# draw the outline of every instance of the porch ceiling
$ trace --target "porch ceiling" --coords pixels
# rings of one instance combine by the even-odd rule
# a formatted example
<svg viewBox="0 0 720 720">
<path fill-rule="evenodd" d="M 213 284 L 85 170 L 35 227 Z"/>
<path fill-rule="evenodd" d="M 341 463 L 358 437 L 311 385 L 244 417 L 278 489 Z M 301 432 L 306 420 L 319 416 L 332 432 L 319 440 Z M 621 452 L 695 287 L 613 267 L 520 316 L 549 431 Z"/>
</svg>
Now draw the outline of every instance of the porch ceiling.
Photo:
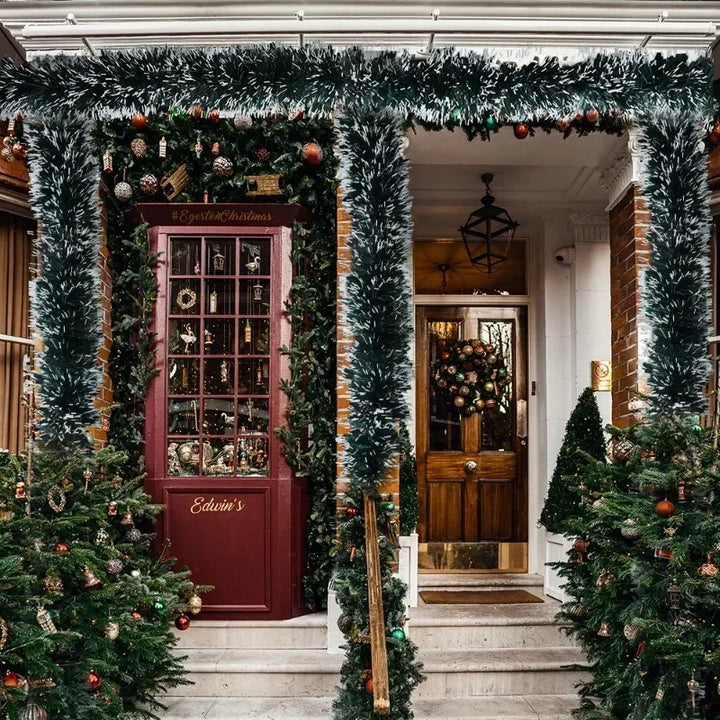
<svg viewBox="0 0 720 720">
<path fill-rule="evenodd" d="M 597 166 L 622 140 L 614 136 L 598 133 L 583 137 L 571 136 L 565 140 L 556 131 L 549 135 L 540 131 L 534 136 L 521 141 L 514 138 L 512 128 L 504 128 L 487 143 L 477 138 L 469 143 L 461 131 L 428 132 L 418 129 L 417 135 L 409 135 L 410 185 L 413 202 L 414 235 L 416 240 L 447 238 L 459 239 L 458 227 L 467 219 L 468 214 L 479 206 L 485 191 L 479 177 L 486 171 L 495 175 L 492 188 L 497 204 L 507 209 L 522 225 L 517 235 L 524 237 L 532 234 L 542 216 L 570 209 L 600 211 L 607 205 L 607 195 L 600 185 Z"/>
<path fill-rule="evenodd" d="M 80 37 L 23 37 L 23 28 L 29 24 L 63 24 L 68 13 L 73 13 L 78 24 L 131 22 L 140 36 L 120 27 L 90 41 L 95 48 L 114 48 L 163 43 L 216 45 L 241 42 L 274 41 L 299 44 L 302 31 L 306 42 L 324 42 L 336 45 L 360 44 L 371 47 L 405 46 L 420 50 L 428 44 L 428 31 L 416 24 L 428 20 L 436 6 L 440 13 L 434 39 L 435 46 L 452 45 L 460 47 L 492 46 L 497 47 L 542 46 L 546 49 L 561 47 L 636 47 L 646 43 L 648 47 L 704 50 L 710 42 L 713 24 L 720 23 L 720 4 L 703 0 L 657 0 L 653 2 L 622 0 L 603 2 L 596 0 L 523 0 L 497 0 L 490 4 L 479 4 L 474 0 L 455 0 L 445 4 L 432 0 L 395 0 L 383 3 L 376 0 L 338 0 L 321 2 L 270 0 L 262 2 L 241 2 L 230 0 L 128 0 L 124 2 L 99 2 L 95 0 L 0 0 L 0 18 L 29 51 L 87 51 Z M 358 33 L 331 27 L 313 35 L 312 24 L 339 23 L 347 21 L 381 21 L 381 26 Z M 443 34 L 442 24 L 460 22 L 475 23 L 468 33 Z M 254 36 L 228 25 L 257 20 L 266 23 Z M 647 23 L 657 24 L 662 11 L 667 11 L 664 28 L 648 34 Z M 304 11 L 305 27 L 298 21 L 296 29 L 278 24 L 292 22 L 298 10 Z M 216 29 L 207 34 L 199 33 L 200 23 L 213 22 Z M 499 23 L 488 32 L 486 23 Z M 180 22 L 172 31 L 169 23 Z"/>
</svg>

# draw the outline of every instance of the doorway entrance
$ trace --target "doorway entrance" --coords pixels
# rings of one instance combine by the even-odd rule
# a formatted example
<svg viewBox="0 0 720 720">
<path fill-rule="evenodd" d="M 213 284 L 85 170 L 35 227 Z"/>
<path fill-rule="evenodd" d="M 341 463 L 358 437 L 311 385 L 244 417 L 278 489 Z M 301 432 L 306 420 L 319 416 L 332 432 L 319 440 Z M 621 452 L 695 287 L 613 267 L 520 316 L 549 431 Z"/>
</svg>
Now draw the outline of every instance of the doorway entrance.
<svg viewBox="0 0 720 720">
<path fill-rule="evenodd" d="M 527 316 L 525 306 L 424 306 L 417 309 L 417 458 L 418 462 L 420 570 L 436 572 L 527 571 L 528 494 L 527 481 Z M 509 380 L 495 406 L 468 416 L 460 413 L 451 401 L 436 389 L 431 377 L 431 366 L 446 348 L 470 339 L 493 345 L 505 362 Z"/>
</svg>

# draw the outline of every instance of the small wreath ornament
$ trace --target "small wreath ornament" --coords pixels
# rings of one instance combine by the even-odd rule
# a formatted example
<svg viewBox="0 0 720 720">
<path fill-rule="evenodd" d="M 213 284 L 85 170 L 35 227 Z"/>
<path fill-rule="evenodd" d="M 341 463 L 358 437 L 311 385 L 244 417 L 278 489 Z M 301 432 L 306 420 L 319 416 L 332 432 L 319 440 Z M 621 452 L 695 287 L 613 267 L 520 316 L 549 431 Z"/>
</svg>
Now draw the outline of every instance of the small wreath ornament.
<svg viewBox="0 0 720 720">
<path fill-rule="evenodd" d="M 182 288 L 178 293 L 176 300 L 177 305 L 184 310 L 194 307 L 197 301 L 197 293 L 189 288 Z"/>
<path fill-rule="evenodd" d="M 431 373 L 436 392 L 454 405 L 460 414 L 471 415 L 476 412 L 495 407 L 506 386 L 510 383 L 507 368 L 502 358 L 491 343 L 484 343 L 477 339 L 461 340 L 443 350 L 432 366 Z"/>
<path fill-rule="evenodd" d="M 66 506 L 66 496 L 63 488 L 58 485 L 55 485 L 49 488 L 47 497 L 49 506 L 57 513 L 62 512 Z"/>
</svg>

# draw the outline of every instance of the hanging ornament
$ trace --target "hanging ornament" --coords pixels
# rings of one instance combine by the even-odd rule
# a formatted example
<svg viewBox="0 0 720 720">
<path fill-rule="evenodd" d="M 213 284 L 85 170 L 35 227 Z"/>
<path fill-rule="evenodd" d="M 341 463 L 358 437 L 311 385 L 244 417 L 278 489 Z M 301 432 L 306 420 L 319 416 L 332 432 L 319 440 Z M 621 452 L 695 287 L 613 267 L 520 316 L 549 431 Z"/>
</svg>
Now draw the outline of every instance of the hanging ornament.
<svg viewBox="0 0 720 720">
<path fill-rule="evenodd" d="M 3 686 L 10 688 L 16 688 L 20 687 L 23 683 L 23 678 L 19 674 L 9 670 L 7 670 L 3 677 Z"/>
<path fill-rule="evenodd" d="M 305 109 L 297 109 L 290 112 L 288 117 L 291 122 L 296 122 L 300 120 L 304 117 L 305 113 Z"/>
<path fill-rule="evenodd" d="M 7 131 L 9 135 L 13 135 L 15 131 L 16 119 L 11 117 L 10 117 L 7 122 Z"/>
<path fill-rule="evenodd" d="M 634 540 L 637 539 L 641 536 L 641 532 L 637 525 L 636 521 L 630 518 L 628 518 L 623 521 L 620 531 L 623 538 L 630 540 Z"/>
<path fill-rule="evenodd" d="M 597 636 L 607 638 L 612 637 L 612 633 L 607 622 L 602 621 L 599 629 L 597 633 Z"/>
<path fill-rule="evenodd" d="M 136 158 L 142 158 L 146 156 L 147 152 L 147 145 L 144 139 L 140 138 L 136 138 L 131 141 L 130 146 L 131 151 Z"/>
<path fill-rule="evenodd" d="M 453 400 L 454 404 L 457 408 L 461 408 L 465 406 L 465 398 L 460 395 L 457 395 Z"/>
<path fill-rule="evenodd" d="M 696 695 L 698 691 L 699 687 L 699 683 L 695 679 L 695 671 L 693 670 L 691 679 L 688 681 L 687 686 L 689 691 L 691 695 L 691 701 L 693 712 L 696 708 Z"/>
<path fill-rule="evenodd" d="M 615 579 L 613 575 L 607 570 L 602 570 L 599 574 L 595 584 L 598 589 L 605 589 L 611 580 Z"/>
<path fill-rule="evenodd" d="M 686 484 L 685 480 L 681 479 L 678 481 L 677 492 L 677 499 L 679 503 L 684 503 L 686 500 Z"/>
<path fill-rule="evenodd" d="M 132 577 L 137 579 L 138 578 L 141 576 L 141 571 L 138 569 L 133 569 L 130 573 Z"/>
<path fill-rule="evenodd" d="M 60 513 L 65 509 L 66 503 L 66 496 L 62 487 L 55 485 L 49 488 L 47 496 L 48 500 L 48 504 L 56 513 Z"/>
<path fill-rule="evenodd" d="M 309 165 L 320 165 L 323 159 L 323 151 L 320 145 L 313 142 L 304 144 L 301 151 L 301 155 L 303 162 Z"/>
<path fill-rule="evenodd" d="M 598 122 L 600 115 L 599 111 L 595 108 L 591 108 L 585 111 L 585 120 L 590 123 L 594 124 Z"/>
<path fill-rule="evenodd" d="M 191 614 L 196 615 L 200 613 L 202 608 L 202 600 L 200 596 L 195 594 L 189 598 L 188 603 L 188 609 Z"/>
<path fill-rule="evenodd" d="M 244 341 L 246 345 L 250 345 L 252 341 L 252 329 L 251 324 L 248 318 L 245 323 L 244 330 Z"/>
<path fill-rule="evenodd" d="M 392 630 L 391 635 L 394 639 L 401 641 L 403 641 L 406 639 L 406 635 L 403 629 L 401 628 L 396 628 Z"/>
<path fill-rule="evenodd" d="M 675 505 L 666 498 L 657 503 L 655 506 L 655 512 L 660 516 L 665 518 L 670 517 L 674 514 L 675 510 Z"/>
<path fill-rule="evenodd" d="M 108 510 L 107 512 L 108 516 L 116 516 L 118 513 L 118 503 L 115 501 L 110 501 L 108 504 Z"/>
<path fill-rule="evenodd" d="M 158 155 L 160 159 L 165 159 L 167 155 L 167 142 L 165 137 L 163 136 L 159 142 Z"/>
<path fill-rule="evenodd" d="M 490 132 L 495 132 L 498 128 L 498 121 L 494 116 L 490 115 L 484 120 L 485 128 Z"/>
<path fill-rule="evenodd" d="M 133 194 L 132 186 L 126 182 L 126 169 L 123 169 L 123 180 L 115 184 L 114 193 L 116 198 L 122 202 L 127 202 L 132 198 Z"/>
<path fill-rule="evenodd" d="M 108 561 L 107 566 L 107 572 L 112 575 L 117 575 L 122 571 L 123 567 L 123 562 L 117 558 L 113 558 Z"/>
<path fill-rule="evenodd" d="M 11 146 L 11 151 L 14 157 L 20 160 L 24 160 L 27 156 L 27 152 L 26 148 L 24 144 L 20 142 L 16 142 Z"/>
<path fill-rule="evenodd" d="M 588 549 L 590 545 L 590 541 L 586 538 L 582 537 L 577 537 L 573 544 L 573 548 L 576 552 L 581 554 L 585 553 Z"/>
<path fill-rule="evenodd" d="M 158 614 L 161 617 L 165 615 L 165 606 L 164 604 L 160 599 L 156 600 L 154 604 L 154 608 Z"/>
<path fill-rule="evenodd" d="M 191 622 L 189 617 L 185 614 L 182 614 L 177 617 L 175 621 L 175 625 L 178 630 L 183 631 L 187 630 L 190 626 Z"/>
<path fill-rule="evenodd" d="M 149 196 L 157 193 L 159 188 L 159 182 L 156 176 L 149 173 L 142 176 L 139 182 L 140 189 L 144 194 Z"/>
<path fill-rule="evenodd" d="M 84 571 L 84 579 L 85 577 L 84 588 L 89 589 L 96 587 L 100 585 L 100 581 L 98 577 L 87 566 Z"/>
<path fill-rule="evenodd" d="M 221 147 L 219 141 L 218 143 L 217 141 L 212 143 L 211 150 L 211 154 L 214 156 L 219 156 L 221 151 Z"/>
<path fill-rule="evenodd" d="M 112 641 L 116 640 L 118 638 L 120 631 L 120 625 L 116 622 L 111 622 L 107 624 L 104 630 L 104 634 L 106 638 Z"/>
<path fill-rule="evenodd" d="M 658 701 L 662 701 L 664 697 L 664 693 L 665 693 L 663 685 L 659 685 L 655 695 L 655 699 Z"/>
<path fill-rule="evenodd" d="M 719 571 L 712 561 L 711 553 L 707 553 L 707 561 L 700 567 L 699 572 L 702 576 L 710 578 L 717 576 Z"/>
<path fill-rule="evenodd" d="M 204 112 L 202 105 L 198 104 L 193 104 L 190 109 L 189 113 L 192 118 L 197 119 L 202 118 Z"/>
<path fill-rule="evenodd" d="M 622 464 L 631 460 L 635 448 L 635 444 L 627 438 L 623 437 L 615 440 L 612 445 L 612 456 L 613 462 Z"/>
<path fill-rule="evenodd" d="M 676 611 L 680 609 L 682 598 L 682 588 L 678 585 L 676 580 L 673 580 L 673 583 L 667 587 L 666 594 L 668 605 L 671 610 Z"/>
<path fill-rule="evenodd" d="M 120 522 L 121 525 L 134 525 L 134 519 L 132 513 L 128 509 L 124 514 Z"/>
<path fill-rule="evenodd" d="M 217 177 L 228 178 L 232 177 L 234 170 L 233 163 L 227 158 L 223 156 L 217 156 L 212 163 L 212 173 Z"/>
<path fill-rule="evenodd" d="M 143 617 L 142 613 L 136 610 L 132 612 L 131 615 L 134 619 L 143 619 Z"/>
<path fill-rule="evenodd" d="M 25 483 L 21 481 L 17 481 L 15 488 L 15 499 L 26 499 L 26 492 Z"/>
<path fill-rule="evenodd" d="M 142 113 L 138 112 L 131 116 L 131 125 L 136 129 L 143 129 L 147 124 L 147 117 Z"/>
<path fill-rule="evenodd" d="M 142 535 L 141 531 L 134 527 L 128 530 L 126 534 L 126 538 L 128 542 L 135 543 L 142 539 Z"/>
<path fill-rule="evenodd" d="M 43 631 L 50 634 L 56 633 L 57 629 L 48 611 L 41 606 L 37 609 L 36 617 L 37 621 Z"/>
<path fill-rule="evenodd" d="M 213 108 L 209 111 L 208 115 L 208 119 L 212 122 L 214 123 L 218 123 L 219 122 L 221 118 L 219 110 Z"/>
<path fill-rule="evenodd" d="M 107 544 L 110 538 L 109 534 L 104 528 L 100 528 L 96 535 L 95 541 L 97 545 L 102 545 Z"/>
<path fill-rule="evenodd" d="M 3 146 L 0 152 L 0 157 L 6 162 L 11 163 L 15 162 L 16 158 L 12 151 L 11 147 L 7 146 Z"/>
<path fill-rule="evenodd" d="M 61 578 L 55 574 L 51 573 L 46 576 L 43 584 L 45 589 L 48 593 L 62 593 L 64 589 L 64 584 Z"/>
<path fill-rule="evenodd" d="M 252 117 L 248 115 L 241 115 L 239 114 L 234 117 L 233 121 L 234 127 L 238 130 L 247 130 L 251 128 L 253 123 Z"/>
<path fill-rule="evenodd" d="M 56 543 L 55 547 L 55 551 L 59 553 L 65 553 L 70 551 L 70 547 L 67 542 L 62 541 L 60 541 Z"/>
<path fill-rule="evenodd" d="M 348 520 L 352 519 L 358 515 L 359 511 L 358 507 L 352 504 L 348 504 L 345 509 L 345 515 Z"/>
<path fill-rule="evenodd" d="M 514 136 L 518 139 L 525 139 L 529 135 L 530 131 L 529 126 L 525 123 L 516 123 L 513 127 Z"/>
<path fill-rule="evenodd" d="M 99 689 L 103 682 L 101 676 L 97 673 L 93 671 L 89 671 L 87 678 L 88 684 L 91 690 L 95 691 Z"/>
<path fill-rule="evenodd" d="M 256 158 L 259 162 L 267 162 L 270 158 L 270 154 L 267 148 L 261 147 L 255 152 Z"/>
<path fill-rule="evenodd" d="M 624 625 L 623 632 L 624 637 L 629 641 L 633 642 L 637 639 L 640 629 L 638 625 L 634 622 Z"/>
<path fill-rule="evenodd" d="M 195 143 L 194 148 L 195 153 L 198 160 L 201 158 L 203 150 L 203 146 L 200 139 L 200 135 L 198 132 Z"/>
<path fill-rule="evenodd" d="M 8 639 L 9 631 L 7 622 L 2 618 L 0 616 L 0 651 L 2 651 L 5 647 Z"/>
<path fill-rule="evenodd" d="M 654 557 L 660 559 L 670 560 L 674 556 L 671 550 L 667 548 L 657 547 L 654 551 Z"/>
<path fill-rule="evenodd" d="M 645 640 L 641 640 L 637 646 L 635 652 L 635 656 L 637 657 L 641 657 L 644 653 L 646 649 L 646 642 Z"/>
<path fill-rule="evenodd" d="M 368 694 L 373 694 L 374 690 L 374 684 L 372 676 L 371 676 L 366 679 L 365 685 L 365 689 Z"/>
<path fill-rule="evenodd" d="M 585 615 L 585 611 L 579 603 L 576 603 L 568 608 L 568 614 L 574 617 L 582 617 Z"/>
<path fill-rule="evenodd" d="M 47 712 L 43 707 L 36 703 L 30 701 L 23 709 L 21 716 L 21 720 L 47 720 L 48 716 Z"/>
<path fill-rule="evenodd" d="M 103 167 L 103 173 L 109 174 L 113 172 L 113 164 L 112 155 L 109 149 L 104 152 L 102 157 Z"/>
</svg>

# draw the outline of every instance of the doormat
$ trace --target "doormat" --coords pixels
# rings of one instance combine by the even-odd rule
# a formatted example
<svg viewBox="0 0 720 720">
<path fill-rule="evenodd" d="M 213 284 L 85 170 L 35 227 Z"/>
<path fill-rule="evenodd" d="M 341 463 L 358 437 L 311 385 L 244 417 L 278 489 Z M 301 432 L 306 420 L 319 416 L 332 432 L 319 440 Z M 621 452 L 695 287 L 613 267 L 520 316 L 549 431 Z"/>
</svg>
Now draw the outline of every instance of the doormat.
<svg viewBox="0 0 720 720">
<path fill-rule="evenodd" d="M 442 591 L 438 590 L 426 591 L 421 591 L 420 596 L 426 604 L 509 604 L 542 603 L 543 599 L 525 590 L 511 589 L 513 590 L 484 590 L 472 591 L 468 590 L 456 591 Z"/>
</svg>

